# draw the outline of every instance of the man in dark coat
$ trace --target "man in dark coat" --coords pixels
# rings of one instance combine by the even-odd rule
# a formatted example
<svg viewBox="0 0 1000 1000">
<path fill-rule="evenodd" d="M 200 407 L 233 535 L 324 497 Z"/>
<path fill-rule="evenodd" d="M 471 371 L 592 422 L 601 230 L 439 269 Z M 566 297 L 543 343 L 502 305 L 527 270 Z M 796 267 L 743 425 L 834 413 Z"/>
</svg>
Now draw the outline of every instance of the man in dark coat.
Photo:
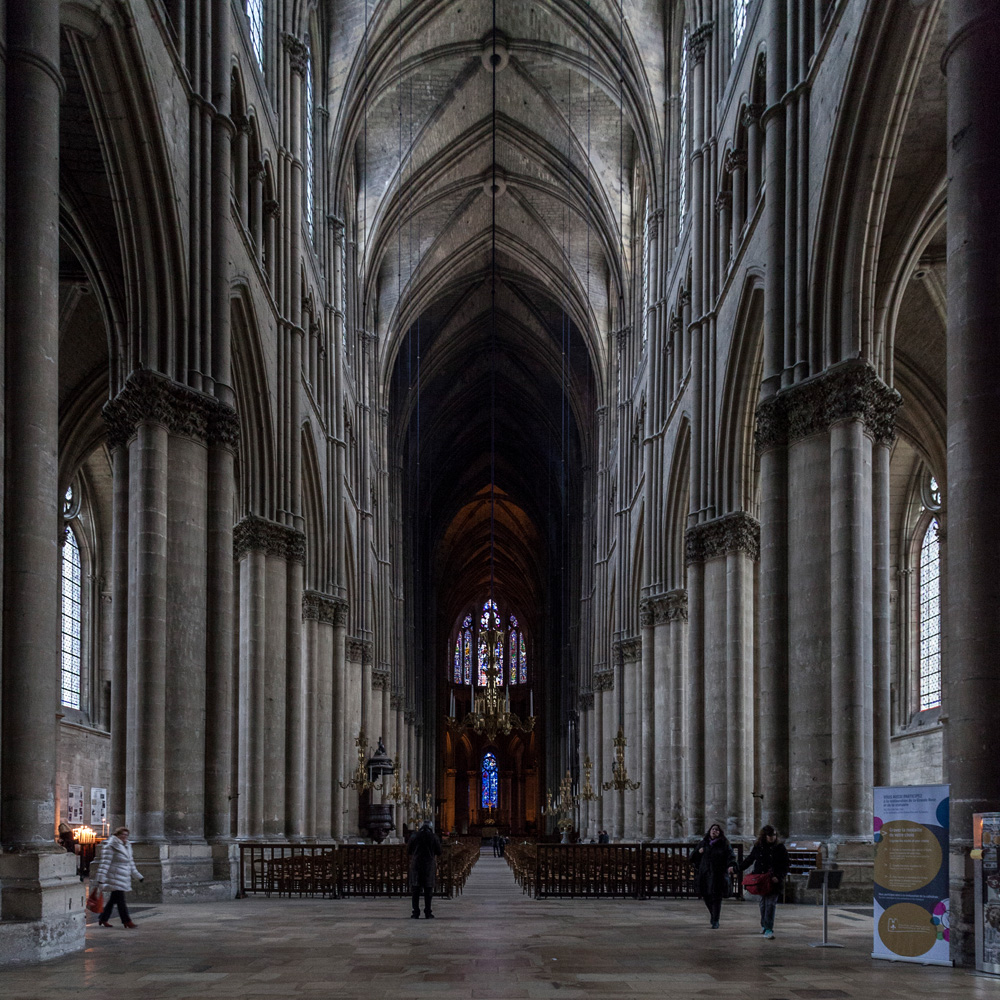
<svg viewBox="0 0 1000 1000">
<path fill-rule="evenodd" d="M 429 821 L 425 821 L 417 832 L 411 836 L 407 848 L 410 857 L 409 868 L 409 878 L 412 897 L 412 918 L 419 918 L 419 901 L 422 890 L 424 897 L 424 910 L 425 918 L 433 918 L 431 907 L 432 894 L 435 886 L 436 868 L 436 858 L 442 854 L 441 844 Z"/>
</svg>

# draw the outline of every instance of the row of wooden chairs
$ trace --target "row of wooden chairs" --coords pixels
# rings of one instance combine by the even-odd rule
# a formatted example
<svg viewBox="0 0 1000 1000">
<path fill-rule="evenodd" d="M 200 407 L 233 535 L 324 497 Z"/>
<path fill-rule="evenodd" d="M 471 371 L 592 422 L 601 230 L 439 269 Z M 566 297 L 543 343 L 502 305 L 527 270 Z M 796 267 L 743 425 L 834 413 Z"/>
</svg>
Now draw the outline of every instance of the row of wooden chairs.
<svg viewBox="0 0 1000 1000">
<path fill-rule="evenodd" d="M 355 896 L 409 896 L 409 857 L 404 844 L 299 845 L 257 844 L 240 844 L 241 897 L 251 894 L 309 897 L 343 898 Z M 446 841 L 438 863 L 435 895 L 446 899 L 460 894 L 479 855 L 479 844 Z"/>
<path fill-rule="evenodd" d="M 524 892 L 537 898 L 550 897 L 688 898 L 697 896 L 696 871 L 689 858 L 698 845 L 687 843 L 637 843 L 556 845 L 512 842 L 507 846 L 505 857 L 517 883 Z M 741 899 L 743 892 L 739 874 L 731 878 L 730 895 Z M 743 847 L 737 843 L 734 847 L 740 864 L 743 857 Z"/>
</svg>

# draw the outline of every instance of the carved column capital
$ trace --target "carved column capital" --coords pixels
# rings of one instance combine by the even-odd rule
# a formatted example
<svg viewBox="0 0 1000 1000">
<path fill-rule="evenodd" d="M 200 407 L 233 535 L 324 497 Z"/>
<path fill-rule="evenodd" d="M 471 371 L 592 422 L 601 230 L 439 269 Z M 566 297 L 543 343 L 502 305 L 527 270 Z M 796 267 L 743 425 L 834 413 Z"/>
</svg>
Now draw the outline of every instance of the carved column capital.
<svg viewBox="0 0 1000 1000">
<path fill-rule="evenodd" d="M 359 663 L 363 666 L 371 665 L 373 659 L 373 646 L 371 640 L 367 640 L 352 636 L 347 638 L 347 659 Z"/>
<path fill-rule="evenodd" d="M 614 691 L 614 675 L 612 669 L 604 668 L 605 669 L 595 670 L 593 676 L 593 692 Z"/>
<path fill-rule="evenodd" d="M 716 211 L 719 212 L 729 210 L 732 204 L 732 192 L 727 190 L 719 193 L 716 199 L 715 206 Z"/>
<path fill-rule="evenodd" d="M 285 559 L 290 562 L 304 563 L 305 553 L 305 537 L 304 533 L 288 526 L 251 514 L 239 521 L 233 529 L 234 555 L 238 559 L 248 552 L 255 551 Z"/>
<path fill-rule="evenodd" d="M 737 170 L 742 170 L 746 169 L 747 163 L 747 154 L 745 150 L 741 149 L 731 149 L 726 153 L 724 164 L 726 171 L 731 173 Z"/>
<path fill-rule="evenodd" d="M 108 431 L 109 447 L 124 446 L 135 433 L 138 425 L 147 421 L 162 424 L 172 434 L 191 438 L 211 444 L 220 444 L 235 451 L 239 440 L 239 420 L 236 410 L 212 396 L 193 389 L 149 369 L 140 369 L 130 375 L 120 393 L 103 407 L 103 415 Z"/>
<path fill-rule="evenodd" d="M 708 44 L 712 36 L 714 23 L 710 21 L 701 25 L 690 34 L 688 40 L 688 48 L 692 66 L 701 63 L 704 59 Z"/>
<path fill-rule="evenodd" d="M 308 69 L 309 55 L 309 50 L 303 41 L 294 35 L 286 32 L 282 36 L 282 44 L 288 54 L 290 67 L 294 73 L 304 77 Z"/>
<path fill-rule="evenodd" d="M 655 626 L 674 621 L 688 621 L 688 604 L 687 591 L 683 589 L 677 589 L 662 594 L 644 598 L 640 605 L 640 621 L 645 617 L 648 626 Z"/>
<path fill-rule="evenodd" d="M 749 128 L 758 125 L 765 109 L 765 105 L 760 103 L 753 103 L 745 106 L 743 110 L 742 123 L 744 127 Z"/>
<path fill-rule="evenodd" d="M 792 386 L 760 404 L 757 410 L 756 444 L 759 452 L 778 445 L 787 444 L 829 429 L 833 424 L 847 420 L 861 421 L 876 443 L 888 446 L 894 441 L 896 415 L 902 402 L 901 396 L 880 379 L 872 366 L 865 361 L 854 360 L 841 363 L 814 377 Z"/>
<path fill-rule="evenodd" d="M 759 559 L 760 534 L 760 523 L 747 513 L 739 511 L 694 526 L 686 531 L 686 563 L 702 563 L 713 558 L 740 551 L 747 553 L 755 561 Z"/>
<path fill-rule="evenodd" d="M 303 605 L 302 616 L 304 621 L 313 620 L 336 627 L 346 626 L 348 607 L 346 600 L 328 595 L 315 591 L 304 591 L 303 596 Z"/>
<path fill-rule="evenodd" d="M 247 115 L 235 115 L 232 120 L 233 125 L 237 133 L 250 137 L 254 134 L 254 123 L 252 118 Z"/>
</svg>

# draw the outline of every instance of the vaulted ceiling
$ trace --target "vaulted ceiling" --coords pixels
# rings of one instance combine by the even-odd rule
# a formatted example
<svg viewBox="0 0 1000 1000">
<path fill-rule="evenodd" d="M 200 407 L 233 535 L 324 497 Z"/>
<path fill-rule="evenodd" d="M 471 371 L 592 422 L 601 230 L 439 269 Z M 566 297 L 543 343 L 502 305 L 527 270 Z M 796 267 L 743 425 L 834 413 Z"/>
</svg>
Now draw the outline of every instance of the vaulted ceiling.
<svg viewBox="0 0 1000 1000">
<path fill-rule="evenodd" d="M 607 393 L 611 333 L 617 321 L 632 233 L 631 181 L 639 163 L 656 168 L 663 105 L 662 6 L 650 0 L 626 0 L 622 8 L 607 0 L 392 0 L 379 4 L 342 0 L 331 5 L 330 106 L 334 118 L 331 184 L 335 202 L 356 219 L 367 316 L 377 334 L 379 383 L 390 411 L 390 438 L 408 479 L 405 523 L 418 525 L 415 556 L 438 582 L 436 614 L 445 630 L 491 580 L 516 603 L 550 607 L 566 598 L 552 593 L 570 519 L 579 524 L 583 467 L 593 449 L 594 415 Z M 503 499 L 490 505 L 491 480 Z"/>
</svg>

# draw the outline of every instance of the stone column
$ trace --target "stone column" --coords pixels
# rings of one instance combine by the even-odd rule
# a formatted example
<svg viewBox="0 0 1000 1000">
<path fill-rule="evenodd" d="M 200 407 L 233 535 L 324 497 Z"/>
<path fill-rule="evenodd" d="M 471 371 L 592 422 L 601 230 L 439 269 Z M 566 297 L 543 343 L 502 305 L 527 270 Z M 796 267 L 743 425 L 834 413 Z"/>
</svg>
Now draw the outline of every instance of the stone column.
<svg viewBox="0 0 1000 1000">
<path fill-rule="evenodd" d="M 750 835 L 752 823 L 753 751 L 754 716 L 753 707 L 753 565 L 759 556 L 759 525 L 746 512 L 735 512 L 688 529 L 686 541 L 690 581 L 703 580 L 704 662 L 692 662 L 692 674 L 703 673 L 705 680 L 703 730 L 708 744 L 704 749 L 705 807 L 703 826 L 718 820 L 734 835 Z M 696 565 L 702 567 L 699 574 L 690 573 Z"/>
<path fill-rule="evenodd" d="M 687 575 L 689 603 L 688 650 L 688 669 L 684 680 L 685 734 L 688 751 L 686 757 L 684 782 L 686 806 L 686 835 L 703 834 L 705 823 L 705 712 L 706 682 L 703 672 L 705 635 L 704 582 L 704 563 L 695 561 L 688 564 Z"/>
<path fill-rule="evenodd" d="M 300 580 L 306 540 L 301 532 L 255 515 L 247 515 L 234 528 L 234 550 L 240 561 L 240 756 L 239 767 L 240 779 L 239 836 L 279 841 L 287 838 L 289 830 L 286 796 L 288 733 L 302 724 L 290 719 L 287 694 L 288 674 L 288 650 L 290 641 L 302 643 L 298 628 L 289 639 L 289 590 L 295 591 L 295 579 Z M 301 595 L 299 591 L 298 618 L 301 622 Z"/>
<path fill-rule="evenodd" d="M 340 731 L 336 728 L 334 649 L 336 628 L 343 628 L 346 617 L 346 604 L 340 599 L 314 591 L 308 591 L 303 595 L 302 610 L 305 638 L 304 648 L 310 652 L 305 659 L 305 669 L 310 681 L 309 715 L 310 721 L 306 737 L 307 760 L 306 777 L 307 796 L 310 801 L 306 834 L 320 841 L 329 841 L 334 834 L 334 787 L 343 776 L 334 769 L 335 748 L 338 744 Z"/>
<path fill-rule="evenodd" d="M 347 805 L 346 793 L 339 783 L 347 777 L 350 761 L 347 754 L 346 737 L 348 726 L 347 698 L 346 655 L 345 639 L 348 607 L 346 601 L 340 600 L 332 622 L 332 645 L 331 650 L 333 727 L 331 748 L 332 788 L 332 836 L 338 840 L 343 840 L 346 835 L 345 817 Z"/>
<path fill-rule="evenodd" d="M 890 445 L 879 442 L 874 445 L 872 452 L 872 537 L 873 664 L 872 671 L 873 701 L 873 784 L 877 786 L 890 784 L 891 690 L 891 673 L 890 536 L 891 532 L 889 512 L 890 478 Z"/>
<path fill-rule="evenodd" d="M 1000 437 L 995 428 L 1000 405 L 1000 195 L 996 180 L 996 143 L 1000 128 L 1000 11 L 992 0 L 954 0 L 948 6 L 949 42 L 942 61 L 948 83 L 948 443 L 947 520 L 948 524 L 947 637 L 944 702 L 947 719 L 945 759 L 951 761 L 951 898 L 952 958 L 971 965 L 974 950 L 972 866 L 968 856 L 973 812 L 1000 810 L 1000 769 L 995 751 L 996 707 L 1000 702 L 1000 674 L 996 652 L 1000 642 L 1000 578 L 996 570 L 996 555 L 1000 548 L 1000 519 L 995 515 L 996 471 L 1000 464 Z"/>
<path fill-rule="evenodd" d="M 746 178 L 747 182 L 746 187 L 747 195 L 745 208 L 747 216 L 752 216 L 756 207 L 761 180 L 760 172 L 761 156 L 760 152 L 762 139 L 760 125 L 761 116 L 764 110 L 763 104 L 750 104 L 744 110 L 743 123 L 747 131 Z"/>
<path fill-rule="evenodd" d="M 683 836 L 690 795 L 685 789 L 686 761 L 688 746 L 685 736 L 684 717 L 684 696 L 688 674 L 688 595 L 686 590 L 677 589 L 668 592 L 666 613 L 669 632 L 669 671 L 666 679 L 669 696 L 669 717 L 667 725 L 668 739 L 670 824 L 666 835 L 672 839 Z"/>
<path fill-rule="evenodd" d="M 59 705 L 59 486 L 58 482 L 59 138 L 59 10 L 56 4 L 10 4 L 7 11 L 6 66 L 6 215 L 4 275 L 4 358 L 3 663 L 0 702 L 3 754 L 0 764 L 0 840 L 4 849 L 0 856 L 0 956 L 37 961 L 83 947 L 84 913 L 72 856 L 55 852 L 56 711 Z"/>
</svg>

